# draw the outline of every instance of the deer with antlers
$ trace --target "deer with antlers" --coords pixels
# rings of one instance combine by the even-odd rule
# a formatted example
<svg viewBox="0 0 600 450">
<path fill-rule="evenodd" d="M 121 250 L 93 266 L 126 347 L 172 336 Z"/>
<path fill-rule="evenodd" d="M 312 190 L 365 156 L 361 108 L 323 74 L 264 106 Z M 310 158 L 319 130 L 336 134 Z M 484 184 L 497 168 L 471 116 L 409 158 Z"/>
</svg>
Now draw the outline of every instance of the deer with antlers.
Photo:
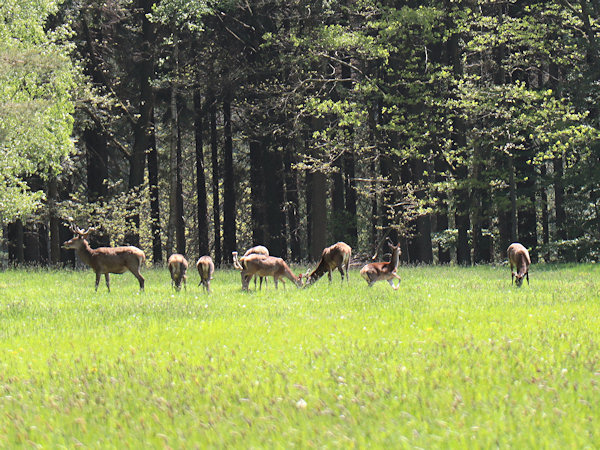
<svg viewBox="0 0 600 450">
<path fill-rule="evenodd" d="M 401 253 L 400 244 L 394 246 L 389 238 L 387 238 L 390 247 L 392 251 L 390 262 L 378 262 L 366 264 L 360 271 L 360 275 L 367 281 L 369 288 L 377 281 L 387 281 L 394 290 L 398 289 L 400 285 L 400 276 L 396 273 L 399 262 L 399 258 Z M 398 284 L 394 286 L 394 279 L 399 279 Z M 377 255 L 377 252 L 373 258 L 375 259 Z"/>
<path fill-rule="evenodd" d="M 327 272 L 330 284 L 332 280 L 332 270 L 338 269 L 341 275 L 342 283 L 345 276 L 348 283 L 348 271 L 349 263 L 351 258 L 352 250 L 350 246 L 343 242 L 339 242 L 322 250 L 322 256 L 318 265 L 311 274 L 309 269 L 305 275 L 307 286 L 313 284 Z"/>
<path fill-rule="evenodd" d="M 187 289 L 186 284 L 187 275 L 186 274 L 188 267 L 188 263 L 186 259 L 183 255 L 179 254 L 174 254 L 169 257 L 168 262 L 168 266 L 171 276 L 172 281 L 172 285 L 178 292 L 181 288 L 182 281 L 185 289 Z"/>
<path fill-rule="evenodd" d="M 110 282 L 109 273 L 121 274 L 129 270 L 138 280 L 141 290 L 144 291 L 144 279 L 140 272 L 141 266 L 145 260 L 145 255 L 143 251 L 138 248 L 133 246 L 111 247 L 100 247 L 96 249 L 91 248 L 87 240 L 88 234 L 96 229 L 90 228 L 84 231 L 72 224 L 70 228 L 75 235 L 73 238 L 63 243 L 63 247 L 67 249 L 74 249 L 77 253 L 82 261 L 93 269 L 96 275 L 95 290 L 97 292 L 101 275 L 104 274 L 107 288 L 110 293 Z"/>
<path fill-rule="evenodd" d="M 511 270 L 511 275 L 512 281 L 518 287 L 522 286 L 523 278 L 527 278 L 527 283 L 529 284 L 528 270 L 531 263 L 529 252 L 521 243 L 513 243 L 508 247 L 507 252 L 508 258 Z M 513 271 L 516 266 L 517 272 Z"/>
<path fill-rule="evenodd" d="M 234 267 L 241 271 L 242 279 L 242 289 L 247 291 L 252 276 L 266 277 L 271 276 L 274 278 L 275 287 L 277 290 L 279 279 L 285 286 L 284 277 L 295 283 L 297 287 L 302 287 L 302 282 L 301 277 L 295 276 L 289 267 L 283 259 L 277 257 L 258 254 L 251 254 L 238 259 L 237 252 L 233 252 L 233 257 Z"/>
</svg>

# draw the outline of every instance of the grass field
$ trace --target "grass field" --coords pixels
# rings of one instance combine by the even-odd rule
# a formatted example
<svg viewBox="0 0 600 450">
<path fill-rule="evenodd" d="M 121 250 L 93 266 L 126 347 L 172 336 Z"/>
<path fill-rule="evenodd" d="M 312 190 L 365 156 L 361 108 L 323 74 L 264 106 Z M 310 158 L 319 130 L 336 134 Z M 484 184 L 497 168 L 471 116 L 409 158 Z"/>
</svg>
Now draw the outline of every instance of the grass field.
<svg viewBox="0 0 600 450">
<path fill-rule="evenodd" d="M 403 267 L 398 270 L 404 281 L 395 293 L 386 282 L 369 289 L 355 270 L 348 285 L 341 285 L 337 273 L 331 286 L 325 277 L 310 289 L 300 290 L 287 283 L 287 290 L 275 291 L 272 282 L 261 292 L 242 293 L 237 271 L 216 271 L 210 297 L 197 288 L 198 273 L 190 273 L 187 292 L 172 293 L 167 270 L 145 270 L 146 292 L 139 294 L 133 275 L 112 276 L 110 295 L 103 284 L 95 294 L 93 272 L 8 270 L 0 273 L 0 446 L 28 445 L 48 447 L 196 447 L 415 447 L 600 447 L 600 268 L 593 265 L 531 267 L 531 286 L 511 287 L 508 267 Z"/>
</svg>

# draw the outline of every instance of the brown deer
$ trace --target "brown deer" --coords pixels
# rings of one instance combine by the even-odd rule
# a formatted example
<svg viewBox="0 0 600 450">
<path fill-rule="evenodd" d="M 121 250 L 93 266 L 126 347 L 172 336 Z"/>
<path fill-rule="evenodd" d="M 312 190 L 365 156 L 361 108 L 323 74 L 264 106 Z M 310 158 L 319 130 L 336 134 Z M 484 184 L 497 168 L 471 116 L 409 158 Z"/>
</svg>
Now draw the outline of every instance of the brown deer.
<svg viewBox="0 0 600 450">
<path fill-rule="evenodd" d="M 517 287 L 521 287 L 524 276 L 527 280 L 528 285 L 529 283 L 529 279 L 528 272 L 531 261 L 528 250 L 520 243 L 513 243 L 508 247 L 507 252 L 508 258 L 511 270 L 511 275 L 512 283 L 515 283 Z M 517 272 L 513 271 L 516 266 Z"/>
<path fill-rule="evenodd" d="M 172 285 L 178 292 L 181 288 L 182 281 L 186 290 L 186 280 L 187 276 L 186 274 L 188 267 L 188 263 L 184 256 L 180 254 L 174 254 L 169 257 L 168 262 L 168 266 L 171 276 L 172 281 Z"/>
<path fill-rule="evenodd" d="M 200 257 L 196 264 L 198 272 L 200 276 L 200 280 L 199 285 L 202 284 L 207 293 L 211 293 L 210 286 L 210 282 L 213 278 L 215 267 L 213 261 L 211 257 L 207 255 Z"/>
<path fill-rule="evenodd" d="M 140 269 L 145 259 L 145 255 L 143 251 L 138 248 L 133 246 L 111 247 L 100 247 L 96 249 L 92 249 L 86 239 L 91 231 L 94 231 L 94 227 L 84 231 L 72 224 L 71 230 L 75 235 L 73 238 L 63 243 L 63 247 L 67 249 L 74 249 L 77 253 L 82 261 L 93 269 L 96 275 L 95 290 L 97 291 L 101 275 L 104 274 L 107 288 L 110 293 L 110 282 L 109 273 L 121 274 L 129 270 L 138 280 L 141 290 L 144 291 L 144 278 L 140 273 Z"/>
<path fill-rule="evenodd" d="M 306 285 L 311 285 L 324 275 L 327 271 L 330 284 L 332 280 L 332 271 L 336 268 L 340 271 L 342 283 L 345 275 L 348 283 L 348 271 L 349 263 L 351 258 L 352 250 L 350 246 L 343 242 L 339 242 L 329 247 L 328 247 L 323 250 L 321 259 L 315 270 L 309 274 L 310 270 L 305 274 L 306 280 Z"/>
<path fill-rule="evenodd" d="M 302 287 L 302 281 L 300 277 L 294 275 L 288 266 L 282 258 L 257 254 L 251 254 L 238 259 L 236 254 L 234 254 L 234 266 L 241 271 L 242 279 L 242 289 L 247 290 L 252 276 L 266 277 L 271 276 L 274 278 L 275 288 L 278 289 L 278 281 L 281 280 L 285 287 L 284 278 L 287 278 L 295 283 L 297 287 Z"/>
<path fill-rule="evenodd" d="M 251 254 L 258 254 L 262 255 L 269 256 L 269 252 L 267 248 L 266 247 L 261 245 L 257 245 L 257 246 L 252 247 L 245 252 L 243 256 L 245 257 L 250 255 Z M 267 279 L 264 277 L 259 277 L 260 279 L 259 289 L 262 289 L 263 278 L 264 280 L 266 285 Z M 256 291 L 256 281 L 257 277 L 255 275 L 254 278 L 254 285 Z"/>
<path fill-rule="evenodd" d="M 395 246 L 388 240 L 388 244 L 392 250 L 391 258 L 389 262 L 378 262 L 367 264 L 360 270 L 360 274 L 367 282 L 370 288 L 376 281 L 387 281 L 394 290 L 399 289 L 401 277 L 396 273 L 399 263 L 399 259 L 401 252 L 400 244 Z M 398 285 L 394 285 L 394 279 L 399 279 Z"/>
</svg>

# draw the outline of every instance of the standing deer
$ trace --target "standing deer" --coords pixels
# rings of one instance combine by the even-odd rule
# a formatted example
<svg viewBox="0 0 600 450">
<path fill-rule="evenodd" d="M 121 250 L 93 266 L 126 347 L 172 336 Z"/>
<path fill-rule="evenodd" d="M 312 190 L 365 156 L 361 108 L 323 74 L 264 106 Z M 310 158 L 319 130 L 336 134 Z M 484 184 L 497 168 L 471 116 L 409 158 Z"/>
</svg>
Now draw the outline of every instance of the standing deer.
<svg viewBox="0 0 600 450">
<path fill-rule="evenodd" d="M 168 262 L 168 266 L 171 276 L 172 281 L 172 285 L 178 292 L 181 288 L 181 284 L 183 280 L 185 290 L 187 289 L 186 284 L 186 280 L 187 276 L 186 274 L 188 267 L 188 263 L 184 256 L 180 254 L 174 254 L 169 257 Z"/>
<path fill-rule="evenodd" d="M 336 268 L 340 271 L 342 282 L 343 282 L 345 274 L 348 283 L 348 269 L 352 251 L 350 246 L 343 242 L 339 242 L 329 247 L 328 247 L 323 250 L 321 259 L 315 270 L 309 274 L 310 270 L 305 274 L 306 278 L 306 285 L 311 285 L 324 275 L 327 271 L 330 284 L 332 280 L 332 271 Z"/>
<path fill-rule="evenodd" d="M 274 277 L 275 288 L 278 289 L 278 281 L 281 279 L 285 289 L 284 278 L 288 278 L 295 283 L 297 287 L 302 287 L 302 282 L 301 278 L 294 275 L 289 267 L 282 258 L 257 254 L 251 254 L 238 259 L 236 254 L 234 254 L 234 266 L 241 271 L 242 279 L 242 290 L 248 290 L 249 282 L 253 276 L 265 277 L 270 276 Z"/>
<path fill-rule="evenodd" d="M 515 283 L 517 287 L 521 287 L 524 276 L 525 276 L 529 285 L 529 279 L 528 272 L 531 261 L 528 250 L 520 243 L 513 243 L 508 247 L 507 252 L 508 258 L 511 270 L 511 275 L 512 283 Z M 513 271 L 516 266 L 517 272 Z"/>
<path fill-rule="evenodd" d="M 379 262 L 367 264 L 360 270 L 360 274 L 367 282 L 370 288 L 376 281 L 387 281 L 394 290 L 399 289 L 401 277 L 396 273 L 399 262 L 399 259 L 401 251 L 400 244 L 394 245 L 388 240 L 388 244 L 392 250 L 391 258 L 389 262 Z M 399 279 L 398 285 L 394 285 L 394 279 Z"/>
<path fill-rule="evenodd" d="M 207 255 L 200 257 L 196 264 L 198 272 L 200 276 L 200 280 L 199 285 L 202 284 L 207 293 L 210 293 L 210 282 L 213 278 L 215 267 L 213 261 L 211 257 Z"/>
<path fill-rule="evenodd" d="M 143 251 L 138 248 L 133 246 L 111 247 L 100 247 L 96 249 L 92 249 L 86 239 L 91 231 L 94 231 L 94 227 L 84 231 L 72 224 L 71 230 L 75 235 L 73 238 L 63 243 L 63 247 L 67 249 L 74 249 L 77 253 L 82 261 L 93 269 L 96 275 L 95 290 L 97 292 L 101 274 L 104 274 L 107 288 L 110 293 L 110 284 L 109 273 L 121 274 L 128 270 L 138 279 L 140 289 L 144 291 L 144 279 L 140 272 L 141 266 L 145 260 L 145 255 Z"/>
<path fill-rule="evenodd" d="M 249 249 L 245 252 L 243 256 L 245 257 L 250 255 L 251 254 L 258 254 L 266 256 L 269 256 L 269 252 L 267 248 L 266 247 L 261 245 L 257 245 Z M 265 279 L 265 285 L 267 281 L 266 277 L 259 277 L 260 279 L 259 289 L 262 289 L 263 278 Z M 256 278 L 258 277 L 253 277 L 254 279 L 254 285 L 256 291 Z"/>
</svg>

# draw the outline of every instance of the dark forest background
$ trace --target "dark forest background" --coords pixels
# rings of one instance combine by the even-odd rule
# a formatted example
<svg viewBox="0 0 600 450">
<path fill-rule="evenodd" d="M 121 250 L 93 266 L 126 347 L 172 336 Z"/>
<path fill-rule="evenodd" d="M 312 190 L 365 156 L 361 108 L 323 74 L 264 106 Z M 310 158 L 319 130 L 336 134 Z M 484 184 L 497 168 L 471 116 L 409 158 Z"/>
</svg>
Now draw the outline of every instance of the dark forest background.
<svg viewBox="0 0 600 450">
<path fill-rule="evenodd" d="M 69 219 L 81 227 L 96 226 L 91 246 L 131 244 L 142 247 L 151 263 L 162 263 L 174 251 L 193 258 L 210 253 L 217 265 L 230 262 L 232 251 L 265 244 L 273 254 L 295 262 L 318 259 L 324 247 L 342 239 L 352 247 L 357 258 L 370 256 L 385 234 L 402 243 L 403 262 L 477 264 L 504 260 L 507 246 L 517 240 L 529 248 L 534 262 L 600 260 L 600 108 L 600 0 L 491 1 L 461 0 L 397 1 L 224 0 L 187 2 L 174 0 L 65 0 L 42 19 L 45 32 L 68 51 L 75 79 L 71 91 L 73 148 L 50 169 L 24 170 L 16 175 L 32 192 L 43 191 L 38 208 L 2 214 L 2 260 L 12 263 L 71 264 L 75 255 L 59 247 L 69 236 Z M 10 69 L 32 54 L 1 59 Z M 34 58 L 23 64 L 41 64 Z"/>
</svg>

